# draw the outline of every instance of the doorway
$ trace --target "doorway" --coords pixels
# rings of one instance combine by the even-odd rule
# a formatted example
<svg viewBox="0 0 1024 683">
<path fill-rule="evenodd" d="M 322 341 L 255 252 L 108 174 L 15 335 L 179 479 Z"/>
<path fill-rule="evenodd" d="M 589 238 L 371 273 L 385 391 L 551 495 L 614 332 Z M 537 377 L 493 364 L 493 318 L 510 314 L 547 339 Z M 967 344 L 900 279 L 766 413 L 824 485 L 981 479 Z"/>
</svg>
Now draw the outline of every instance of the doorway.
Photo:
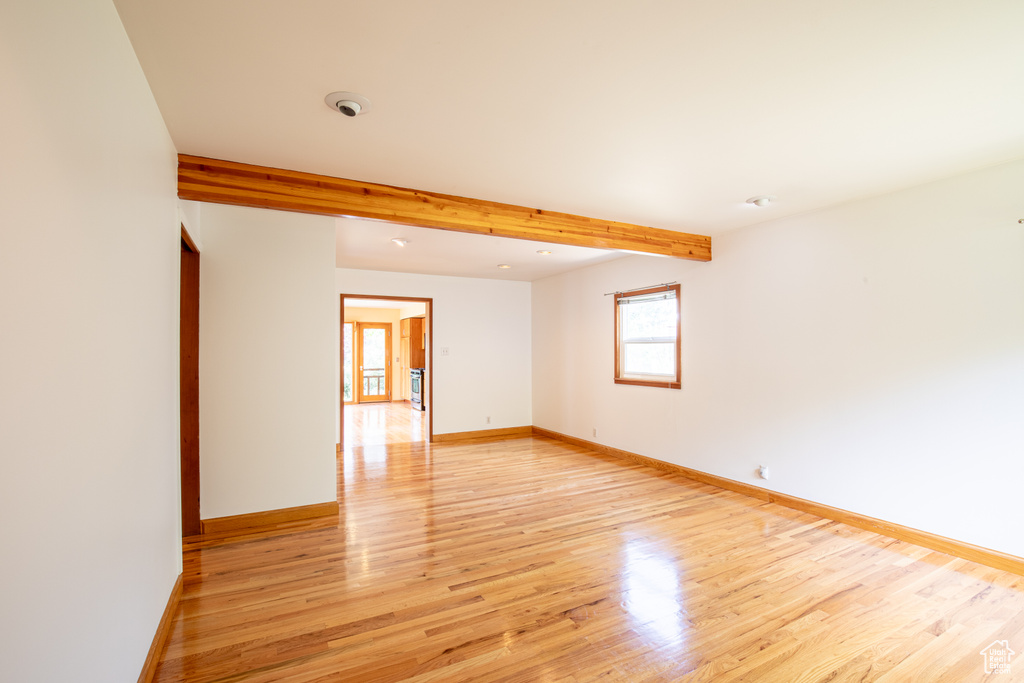
<svg viewBox="0 0 1024 683">
<path fill-rule="evenodd" d="M 360 429 L 351 430 L 356 421 L 365 425 L 368 418 L 392 426 L 388 433 L 403 433 L 402 441 L 433 441 L 433 374 L 432 369 L 433 325 L 432 298 L 352 294 L 340 294 L 340 305 L 339 440 L 339 451 L 358 445 L 345 442 L 347 424 L 355 438 Z M 385 374 L 382 381 L 378 363 L 364 352 L 360 362 L 363 333 L 359 327 L 374 329 L 374 320 L 361 313 L 365 308 L 392 308 L 391 339 L 387 365 L 394 367 L 390 378 Z M 413 407 L 410 398 L 411 382 L 407 365 L 410 357 L 406 337 L 418 329 L 422 360 L 416 362 L 425 370 L 421 391 L 423 404 L 419 410 Z M 378 381 L 390 390 L 390 395 L 381 396 Z M 395 357 L 399 335 L 402 339 L 401 357 Z M 410 317 L 416 318 L 417 327 L 408 325 Z M 370 404 L 364 407 L 364 395 Z M 363 376 L 358 376 L 360 364 Z"/>
</svg>

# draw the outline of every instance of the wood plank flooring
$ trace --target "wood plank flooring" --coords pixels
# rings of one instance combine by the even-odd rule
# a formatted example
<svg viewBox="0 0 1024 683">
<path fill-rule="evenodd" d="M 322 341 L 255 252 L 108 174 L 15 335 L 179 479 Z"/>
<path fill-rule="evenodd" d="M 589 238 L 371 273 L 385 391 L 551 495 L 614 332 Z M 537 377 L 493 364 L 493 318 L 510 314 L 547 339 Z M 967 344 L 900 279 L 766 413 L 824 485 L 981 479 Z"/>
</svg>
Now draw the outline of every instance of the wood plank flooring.
<svg viewBox="0 0 1024 683">
<path fill-rule="evenodd" d="M 409 402 L 380 402 L 346 405 L 344 411 L 345 420 L 344 429 L 344 448 L 350 450 L 358 446 L 381 446 L 387 444 L 426 442 L 427 413 L 413 409 Z"/>
<path fill-rule="evenodd" d="M 350 448 L 339 461 L 340 524 L 312 523 L 260 534 L 213 537 L 190 545 L 185 552 L 185 591 L 156 681 L 412 682 L 445 681 L 569 682 L 592 681 L 782 681 L 788 683 L 824 681 L 1024 681 L 1024 654 L 1008 673 L 986 675 L 981 650 L 997 639 L 1024 653 L 1024 578 L 544 438 L 530 437 L 478 443 L 374 445 Z"/>
</svg>

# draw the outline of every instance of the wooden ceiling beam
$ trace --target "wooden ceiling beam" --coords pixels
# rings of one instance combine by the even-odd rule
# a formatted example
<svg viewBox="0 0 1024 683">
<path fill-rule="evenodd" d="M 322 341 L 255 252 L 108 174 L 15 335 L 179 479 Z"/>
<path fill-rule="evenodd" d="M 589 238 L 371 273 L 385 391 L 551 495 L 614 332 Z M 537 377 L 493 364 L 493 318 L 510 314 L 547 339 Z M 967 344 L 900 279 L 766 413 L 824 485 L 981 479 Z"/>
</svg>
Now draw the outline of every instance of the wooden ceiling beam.
<svg viewBox="0 0 1024 683">
<path fill-rule="evenodd" d="M 711 261 L 711 237 L 492 202 L 292 171 L 179 154 L 178 195 L 181 199 L 292 211 L 322 215 L 378 220 L 407 225 L 603 249 L 632 251 L 700 261 Z"/>
</svg>

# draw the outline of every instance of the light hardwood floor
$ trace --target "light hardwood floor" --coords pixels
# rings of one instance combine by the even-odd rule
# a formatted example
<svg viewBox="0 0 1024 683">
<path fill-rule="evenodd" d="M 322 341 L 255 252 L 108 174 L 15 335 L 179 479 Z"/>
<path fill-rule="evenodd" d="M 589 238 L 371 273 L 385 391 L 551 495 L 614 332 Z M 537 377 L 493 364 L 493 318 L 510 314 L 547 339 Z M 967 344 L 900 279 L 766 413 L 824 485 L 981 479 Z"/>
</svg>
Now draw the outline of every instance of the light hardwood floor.
<svg viewBox="0 0 1024 683">
<path fill-rule="evenodd" d="M 157 681 L 382 681 L 716 681 L 951 681 L 1024 681 L 1024 653 L 1009 673 L 985 676 L 982 649 L 999 639 L 1024 652 L 1024 578 L 547 439 L 532 437 L 487 442 L 353 447 L 339 458 L 340 524 L 302 523 L 286 531 L 205 539 L 189 546 L 185 555 L 185 591 Z"/>
<path fill-rule="evenodd" d="M 380 402 L 346 405 L 344 411 L 345 420 L 344 435 L 344 448 L 350 450 L 358 446 L 381 446 L 387 444 L 426 442 L 427 412 L 414 410 L 408 402 Z"/>
</svg>

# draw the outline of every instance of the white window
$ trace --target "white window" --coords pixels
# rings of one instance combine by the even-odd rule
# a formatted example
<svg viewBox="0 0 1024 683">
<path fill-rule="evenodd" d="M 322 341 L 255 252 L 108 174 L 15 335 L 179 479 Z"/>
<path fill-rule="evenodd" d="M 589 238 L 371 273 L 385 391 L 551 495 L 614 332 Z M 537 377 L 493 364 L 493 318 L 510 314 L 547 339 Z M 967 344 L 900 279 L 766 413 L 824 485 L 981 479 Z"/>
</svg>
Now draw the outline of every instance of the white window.
<svg viewBox="0 0 1024 683">
<path fill-rule="evenodd" d="M 616 344 L 615 383 L 681 388 L 680 359 L 681 355 L 680 334 L 680 285 L 661 286 L 643 290 L 615 295 L 615 338 Z"/>
</svg>

